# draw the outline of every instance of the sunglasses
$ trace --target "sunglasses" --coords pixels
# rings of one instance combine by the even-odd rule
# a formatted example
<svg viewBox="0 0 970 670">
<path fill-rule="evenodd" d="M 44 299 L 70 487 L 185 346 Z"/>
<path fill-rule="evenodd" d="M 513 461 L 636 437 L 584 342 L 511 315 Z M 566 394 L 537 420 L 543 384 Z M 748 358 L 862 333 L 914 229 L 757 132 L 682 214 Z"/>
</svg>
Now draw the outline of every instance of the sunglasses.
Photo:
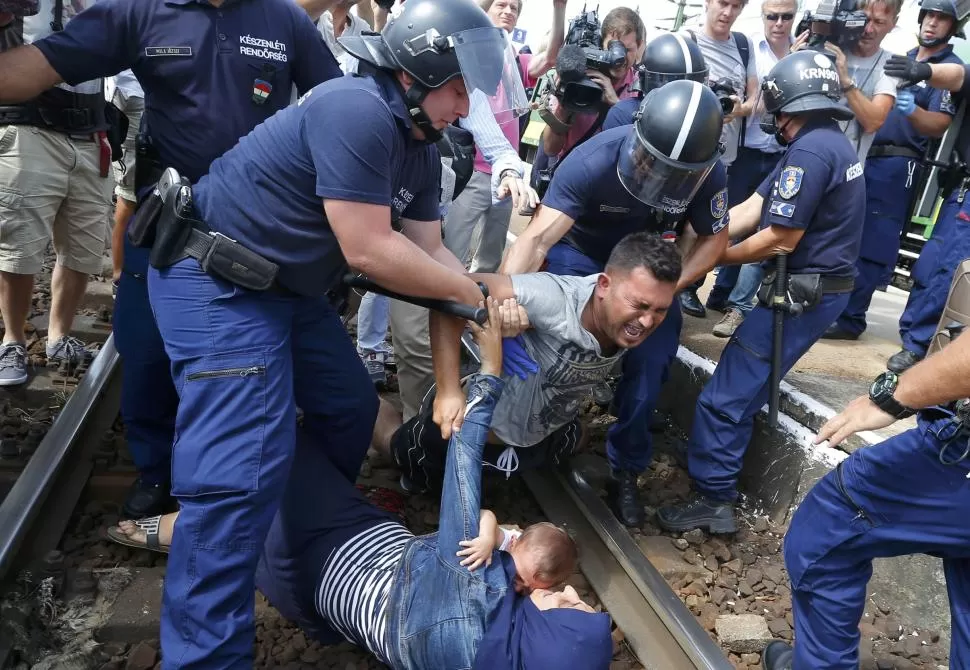
<svg viewBox="0 0 970 670">
<path fill-rule="evenodd" d="M 783 21 L 792 21 L 796 15 L 793 13 L 772 13 L 764 15 L 764 18 L 771 22 L 776 22 L 780 19 Z"/>
</svg>

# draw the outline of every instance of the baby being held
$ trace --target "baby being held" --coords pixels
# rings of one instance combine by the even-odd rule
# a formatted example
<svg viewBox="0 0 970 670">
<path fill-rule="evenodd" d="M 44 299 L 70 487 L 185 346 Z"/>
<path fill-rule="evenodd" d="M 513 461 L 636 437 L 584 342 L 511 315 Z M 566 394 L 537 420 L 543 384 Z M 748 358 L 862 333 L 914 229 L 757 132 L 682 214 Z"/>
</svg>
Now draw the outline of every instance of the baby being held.
<svg viewBox="0 0 970 670">
<path fill-rule="evenodd" d="M 515 591 L 526 595 L 536 589 L 550 589 L 564 582 L 576 569 L 578 550 L 574 541 L 565 530 L 549 522 L 543 522 L 530 525 L 523 531 L 499 526 L 495 515 L 490 510 L 482 509 L 480 519 L 480 532 L 477 538 L 458 543 L 463 547 L 456 555 L 465 557 L 461 564 L 473 571 L 482 565 L 490 565 L 494 549 L 510 553 L 516 567 Z"/>
</svg>

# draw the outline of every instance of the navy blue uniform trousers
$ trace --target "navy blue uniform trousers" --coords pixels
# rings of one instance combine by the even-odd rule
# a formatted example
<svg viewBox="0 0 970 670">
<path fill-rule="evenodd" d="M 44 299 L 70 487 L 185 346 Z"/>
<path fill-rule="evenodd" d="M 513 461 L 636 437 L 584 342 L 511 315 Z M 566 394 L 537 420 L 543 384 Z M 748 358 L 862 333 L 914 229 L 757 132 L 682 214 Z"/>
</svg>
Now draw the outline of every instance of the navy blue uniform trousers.
<svg viewBox="0 0 970 670">
<path fill-rule="evenodd" d="M 171 366 L 149 302 L 147 275 L 149 250 L 135 248 L 125 235 L 124 266 L 119 282 L 113 315 L 113 331 L 115 344 L 122 358 L 122 386 L 121 413 L 126 428 L 127 448 L 145 484 L 167 486 L 170 480 L 171 458 L 178 398 L 171 376 Z"/>
<path fill-rule="evenodd" d="M 250 668 L 253 662 L 254 622 L 254 575 L 263 544 L 280 501 L 294 452 L 297 406 L 303 410 L 303 429 L 324 449 L 335 468 L 351 481 L 356 477 L 370 441 L 378 405 L 377 395 L 336 313 L 326 298 L 251 292 L 205 274 L 195 260 L 187 259 L 164 270 L 149 269 L 150 300 L 168 353 L 179 400 L 172 468 L 172 492 L 180 504 L 164 587 L 160 630 L 164 668 Z"/>
<path fill-rule="evenodd" d="M 949 662 L 951 668 L 970 668 L 970 526 L 967 522 L 967 511 L 970 507 L 970 463 L 965 459 L 954 464 L 941 463 L 941 450 L 956 430 L 948 418 L 933 418 L 924 412 L 919 418 L 918 427 L 871 447 L 858 450 L 815 485 L 795 512 L 784 542 L 784 558 L 791 582 L 795 631 L 794 670 L 854 670 L 859 667 L 859 622 L 866 604 L 866 586 L 871 576 L 873 558 L 922 553 L 942 557 L 951 611 L 951 648 Z M 955 461 L 968 445 L 966 435 L 947 446 L 944 460 Z"/>
<path fill-rule="evenodd" d="M 734 501 L 737 497 L 737 481 L 742 467 L 743 457 L 752 436 L 755 416 L 768 400 L 773 332 L 773 311 L 759 304 L 753 308 L 724 349 L 713 375 L 698 397 L 688 448 L 689 473 L 696 490 L 713 501 Z M 843 309 L 849 297 L 848 293 L 824 295 L 819 305 L 798 316 L 786 315 L 784 320 L 782 362 L 784 376 L 818 339 Z"/>
<path fill-rule="evenodd" d="M 891 278 L 899 252 L 901 234 L 908 214 L 916 165 L 916 161 L 907 157 L 887 156 L 870 158 L 866 162 L 864 175 L 867 192 L 867 206 L 860 255 L 856 263 L 855 287 L 846 308 L 836 321 L 839 327 L 851 333 L 860 334 L 865 331 L 867 325 L 865 316 L 877 287 L 885 284 L 887 275 Z"/>
<path fill-rule="evenodd" d="M 621 379 L 617 388 L 615 398 L 619 416 L 607 433 L 607 454 L 610 465 L 614 470 L 640 473 L 648 467 L 652 457 L 652 436 L 649 429 L 651 417 L 658 403 L 663 384 L 667 379 L 670 365 L 676 355 L 683 320 L 678 301 L 674 301 L 661 325 L 637 347 L 627 352 L 623 358 Z M 605 267 L 567 244 L 559 243 L 551 248 L 547 256 L 547 271 L 554 274 L 578 276 L 586 276 L 602 272 Z"/>
<path fill-rule="evenodd" d="M 910 291 L 906 306 L 899 322 L 899 331 L 904 348 L 920 355 L 925 355 L 943 312 L 956 268 L 963 259 L 970 258 L 970 200 L 958 204 L 954 193 L 942 207 L 931 237 L 924 246 L 912 272 L 914 283 Z"/>
</svg>

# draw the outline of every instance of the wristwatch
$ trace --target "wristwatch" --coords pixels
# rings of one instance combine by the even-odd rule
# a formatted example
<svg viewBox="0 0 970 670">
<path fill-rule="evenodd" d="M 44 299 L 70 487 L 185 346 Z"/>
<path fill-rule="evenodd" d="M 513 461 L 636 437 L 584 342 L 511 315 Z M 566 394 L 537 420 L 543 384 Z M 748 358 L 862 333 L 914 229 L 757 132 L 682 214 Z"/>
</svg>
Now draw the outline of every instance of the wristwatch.
<svg viewBox="0 0 970 670">
<path fill-rule="evenodd" d="M 842 85 L 842 93 L 846 93 L 856 88 L 856 84 L 854 79 L 850 78 L 849 80 Z"/>
<path fill-rule="evenodd" d="M 888 371 L 879 375 L 872 384 L 869 391 L 869 397 L 872 402 L 883 411 L 898 419 L 906 418 L 915 414 L 916 410 L 903 405 L 894 398 L 894 393 L 897 387 L 899 378 L 897 374 Z"/>
<path fill-rule="evenodd" d="M 507 176 L 511 176 L 513 178 L 519 178 L 520 174 L 517 170 L 510 168 L 505 168 L 500 174 L 500 182 L 506 178 Z"/>
</svg>

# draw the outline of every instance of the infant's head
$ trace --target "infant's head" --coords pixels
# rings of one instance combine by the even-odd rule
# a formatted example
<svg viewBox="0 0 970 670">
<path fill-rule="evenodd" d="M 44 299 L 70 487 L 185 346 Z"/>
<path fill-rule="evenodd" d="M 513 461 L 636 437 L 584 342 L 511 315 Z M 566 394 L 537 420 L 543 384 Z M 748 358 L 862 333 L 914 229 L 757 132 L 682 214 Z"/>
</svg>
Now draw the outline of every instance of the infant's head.
<svg viewBox="0 0 970 670">
<path fill-rule="evenodd" d="M 565 530 L 549 522 L 542 522 L 528 526 L 517 539 L 512 542 L 509 550 L 516 567 L 515 590 L 520 593 L 529 593 L 534 589 L 548 589 L 557 586 L 566 580 L 575 570 L 578 557 L 578 550 L 574 541 Z"/>
</svg>

